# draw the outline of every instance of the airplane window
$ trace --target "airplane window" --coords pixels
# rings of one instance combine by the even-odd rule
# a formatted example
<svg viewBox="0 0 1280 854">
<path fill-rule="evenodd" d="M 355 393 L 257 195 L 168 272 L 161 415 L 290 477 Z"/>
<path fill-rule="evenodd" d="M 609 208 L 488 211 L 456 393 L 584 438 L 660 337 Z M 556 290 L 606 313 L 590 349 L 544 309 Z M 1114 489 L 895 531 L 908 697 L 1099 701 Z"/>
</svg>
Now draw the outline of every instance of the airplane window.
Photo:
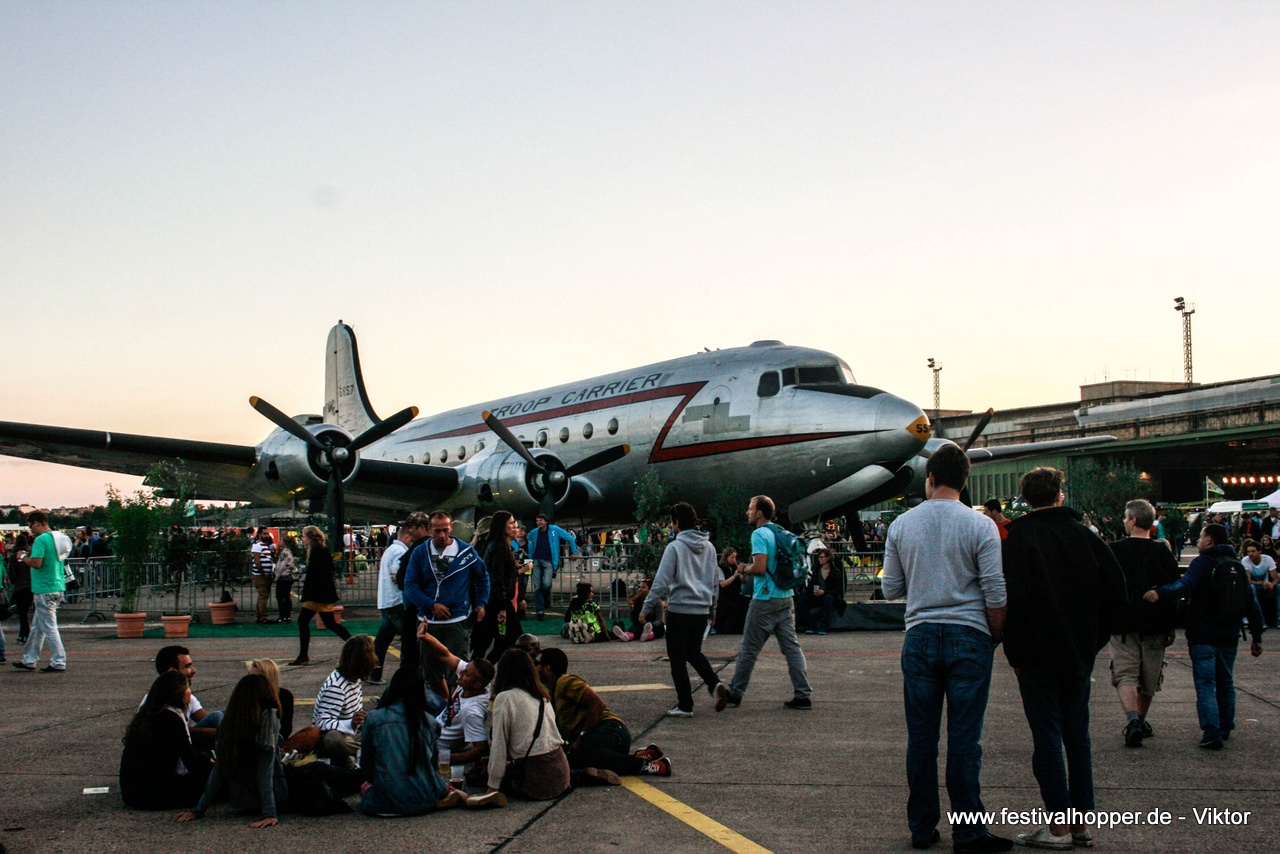
<svg viewBox="0 0 1280 854">
<path fill-rule="evenodd" d="M 414 458 L 411 454 L 408 458 L 408 463 L 412 464 L 413 462 L 414 464 Z"/>
<path fill-rule="evenodd" d="M 430 464 L 431 460 L 431 456 L 430 452 L 425 452 L 422 458 L 423 465 Z M 413 459 L 411 455 L 409 462 L 412 463 Z"/>
<path fill-rule="evenodd" d="M 797 384 L 797 370 L 794 368 L 788 368 L 782 370 L 782 386 L 791 386 Z"/>
<path fill-rule="evenodd" d="M 779 374 L 775 371 L 769 371 L 761 374 L 757 390 L 758 397 L 770 397 L 775 395 L 780 391 Z"/>
<path fill-rule="evenodd" d="M 563 427 L 559 432 L 559 441 L 562 443 L 566 443 L 570 436 L 570 432 L 567 427 Z"/>
<path fill-rule="evenodd" d="M 800 384 L 841 384 L 841 376 L 838 368 L 832 364 L 827 366 L 800 367 L 798 371 Z"/>
<path fill-rule="evenodd" d="M 583 430 L 583 439 L 590 439 L 594 433 L 594 429 L 592 424 L 589 422 L 584 425 Z"/>
<path fill-rule="evenodd" d="M 465 459 L 466 454 L 466 450 L 465 446 L 460 446 L 458 450 L 458 459 L 461 460 Z"/>
<path fill-rule="evenodd" d="M 447 449 L 442 449 L 440 453 L 439 459 L 442 464 L 447 462 L 448 458 L 448 453 Z"/>
<path fill-rule="evenodd" d="M 619 423 L 617 418 L 611 418 L 607 425 L 607 430 L 610 435 L 616 435 L 619 429 Z"/>
<path fill-rule="evenodd" d="M 484 450 L 485 446 L 485 442 L 482 440 L 478 440 L 475 445 L 475 453 L 479 453 Z"/>
<path fill-rule="evenodd" d="M 847 363 L 840 359 L 839 363 L 839 367 L 843 375 L 845 384 L 856 385 L 857 383 L 856 379 Z"/>
<path fill-rule="evenodd" d="M 536 433 L 536 442 L 537 447 L 543 448 L 547 446 L 549 438 L 548 430 L 542 429 Z"/>
</svg>

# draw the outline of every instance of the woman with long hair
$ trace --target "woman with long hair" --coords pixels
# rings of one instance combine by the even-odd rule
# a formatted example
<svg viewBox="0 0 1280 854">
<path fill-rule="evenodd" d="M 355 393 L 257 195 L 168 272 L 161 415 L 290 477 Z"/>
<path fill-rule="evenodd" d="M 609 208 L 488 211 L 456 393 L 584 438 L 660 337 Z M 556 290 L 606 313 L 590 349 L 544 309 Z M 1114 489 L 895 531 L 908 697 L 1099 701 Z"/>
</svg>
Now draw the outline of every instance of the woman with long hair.
<svg viewBox="0 0 1280 854">
<path fill-rule="evenodd" d="M 264 676 L 277 696 L 280 708 L 281 738 L 286 739 L 292 734 L 294 710 L 294 696 L 291 691 L 280 686 L 280 674 L 277 664 L 271 659 L 256 659 L 250 662 L 249 674 L 255 674 Z"/>
<path fill-rule="evenodd" d="M 435 716 L 443 709 L 443 702 L 433 693 L 426 691 L 421 671 L 418 667 L 400 667 L 381 697 L 375 710 L 369 713 L 364 725 L 360 766 L 369 782 L 360 799 L 360 810 L 368 814 L 382 816 L 418 815 L 433 809 L 456 807 L 466 799 L 463 793 L 449 788 L 436 769 L 436 756 L 440 725 Z"/>
<path fill-rule="evenodd" d="M 125 732 L 119 774 L 121 794 L 126 806 L 144 810 L 167 810 L 187 806 L 197 799 L 203 790 L 211 769 L 210 758 L 195 751 L 192 746 L 185 712 L 190 698 L 189 680 L 184 673 L 172 669 L 158 676 Z"/>
<path fill-rule="evenodd" d="M 302 606 L 298 619 L 300 647 L 299 655 L 289 666 L 299 666 L 309 664 L 308 656 L 312 621 L 318 613 L 324 626 L 345 642 L 352 636 L 333 616 L 334 608 L 339 599 L 336 586 L 333 559 L 327 548 L 325 534 L 317 526 L 306 526 L 303 531 L 303 539 L 307 547 L 306 572 L 302 590 Z"/>
<path fill-rule="evenodd" d="M 217 760 L 206 786 L 194 809 L 182 812 L 175 818 L 179 822 L 189 822 L 201 817 L 217 797 L 225 782 L 229 785 L 231 805 L 236 809 L 258 814 L 259 818 L 248 826 L 258 829 L 277 825 L 277 807 L 289 796 L 278 749 L 280 738 L 279 701 L 266 675 L 250 674 L 242 677 L 233 690 L 217 733 Z"/>
<path fill-rule="evenodd" d="M 534 800 L 548 800 L 559 796 L 570 787 L 570 770 L 547 691 L 538 678 L 533 661 L 523 650 L 512 648 L 504 652 L 497 665 L 492 691 L 494 697 L 488 786 L 486 794 L 468 797 L 466 806 L 473 808 L 505 806 L 507 793 L 519 793 Z"/>
<path fill-rule="evenodd" d="M 19 617 L 19 629 L 17 644 L 25 644 L 30 633 L 30 615 L 34 600 L 31 583 L 31 568 L 16 556 L 22 552 L 29 552 L 32 544 L 31 536 L 24 532 L 18 534 L 13 545 L 8 551 L 8 574 L 13 590 L 12 607 Z"/>
<path fill-rule="evenodd" d="M 316 750 L 319 755 L 334 760 L 333 764 L 339 767 L 355 768 L 355 758 L 361 746 L 361 728 L 366 715 L 363 709 L 363 681 L 368 679 L 377 664 L 373 638 L 364 634 L 350 637 L 344 645 L 338 666 L 321 686 L 314 705 L 312 724 L 322 732 Z"/>
<path fill-rule="evenodd" d="M 514 602 L 517 590 L 518 566 L 510 544 L 517 534 L 519 526 L 513 515 L 507 511 L 498 511 L 493 516 L 487 534 L 480 544 L 480 549 L 490 580 L 490 595 L 485 607 L 485 618 L 476 625 L 472 641 L 472 659 L 485 658 L 494 663 L 522 632 Z"/>
<path fill-rule="evenodd" d="M 736 548 L 730 546 L 722 550 L 719 561 L 722 578 L 719 583 L 720 589 L 716 611 L 715 630 L 717 634 L 741 634 L 744 628 L 745 618 L 752 591 L 750 586 L 744 586 L 743 571 L 745 565 L 738 562 Z"/>
</svg>

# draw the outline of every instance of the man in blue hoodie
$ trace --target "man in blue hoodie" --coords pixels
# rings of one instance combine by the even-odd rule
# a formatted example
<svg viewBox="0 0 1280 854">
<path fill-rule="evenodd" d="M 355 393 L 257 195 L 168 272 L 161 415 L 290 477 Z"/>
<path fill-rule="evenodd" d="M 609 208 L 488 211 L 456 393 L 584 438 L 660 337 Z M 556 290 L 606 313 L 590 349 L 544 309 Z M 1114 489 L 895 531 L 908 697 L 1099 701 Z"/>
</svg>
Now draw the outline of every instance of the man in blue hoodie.
<svg viewBox="0 0 1280 854">
<path fill-rule="evenodd" d="M 470 615 L 474 601 L 476 621 L 484 618 L 484 603 L 489 600 L 490 584 L 485 564 L 470 544 L 452 536 L 452 522 L 448 513 L 436 510 L 429 518 L 431 537 L 413 549 L 406 572 L 403 593 L 407 608 L 416 608 L 419 620 L 427 624 L 427 631 L 438 640 L 455 656 L 463 658 L 468 654 L 470 643 Z M 456 680 L 456 673 L 450 673 L 423 642 L 421 648 L 421 664 L 427 685 L 436 686 L 442 678 L 448 680 L 451 690 Z"/>
<path fill-rule="evenodd" d="M 1154 603 L 1165 597 L 1190 597 L 1187 619 L 1186 635 L 1197 699 L 1197 711 L 1203 735 L 1200 747 L 1220 751 L 1234 728 L 1235 698 L 1233 671 L 1240 635 L 1240 616 L 1247 616 L 1252 642 L 1250 652 L 1253 657 L 1261 656 L 1263 627 L 1261 611 L 1251 585 L 1246 585 L 1245 613 L 1229 621 L 1216 619 L 1206 606 L 1207 590 L 1219 561 L 1236 559 L 1226 528 L 1219 524 L 1210 523 L 1204 526 L 1198 545 L 1200 553 L 1179 581 L 1147 591 L 1144 595 L 1146 601 Z"/>
<path fill-rule="evenodd" d="M 550 602 L 551 584 L 560 563 L 560 542 L 567 542 L 570 553 L 576 555 L 578 551 L 574 537 L 562 528 L 550 523 L 546 515 L 540 513 L 536 517 L 536 527 L 529 531 L 527 539 L 527 550 L 533 565 L 533 575 L 537 584 L 536 595 L 536 618 L 541 621 Z"/>
</svg>

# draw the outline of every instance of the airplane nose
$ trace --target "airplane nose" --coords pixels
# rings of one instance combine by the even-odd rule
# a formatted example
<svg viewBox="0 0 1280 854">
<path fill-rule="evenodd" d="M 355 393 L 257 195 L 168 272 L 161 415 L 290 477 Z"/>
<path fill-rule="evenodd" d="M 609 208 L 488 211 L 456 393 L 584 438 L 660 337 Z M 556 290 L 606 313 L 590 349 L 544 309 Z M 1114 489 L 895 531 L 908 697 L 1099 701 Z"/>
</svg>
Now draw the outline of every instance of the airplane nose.
<svg viewBox="0 0 1280 854">
<path fill-rule="evenodd" d="M 903 430 L 922 445 L 931 437 L 932 427 L 928 418 L 918 406 L 906 400 L 887 394 L 877 410 L 876 426 L 877 432 L 888 433 L 896 429 Z"/>
</svg>

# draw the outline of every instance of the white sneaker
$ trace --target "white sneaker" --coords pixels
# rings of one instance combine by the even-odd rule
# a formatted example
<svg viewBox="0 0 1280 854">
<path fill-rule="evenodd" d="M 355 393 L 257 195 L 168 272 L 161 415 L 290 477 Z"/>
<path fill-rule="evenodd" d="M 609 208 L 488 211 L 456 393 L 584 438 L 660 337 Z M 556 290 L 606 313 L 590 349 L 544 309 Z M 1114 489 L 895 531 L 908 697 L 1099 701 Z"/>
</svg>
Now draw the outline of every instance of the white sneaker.
<svg viewBox="0 0 1280 854">
<path fill-rule="evenodd" d="M 614 625 L 612 632 L 617 639 L 624 642 L 628 642 L 632 640 L 630 634 L 623 629 L 621 625 Z"/>
<path fill-rule="evenodd" d="M 670 709 L 665 713 L 667 717 L 684 718 L 690 718 L 694 715 L 693 711 L 682 710 L 678 706 Z"/>
<path fill-rule="evenodd" d="M 648 642 L 654 640 L 654 630 L 651 622 L 646 622 L 643 629 L 640 639 L 641 642 Z"/>
<path fill-rule="evenodd" d="M 1015 840 L 1017 844 L 1027 847 L 1051 850 L 1074 850 L 1074 841 L 1070 833 L 1060 835 L 1054 834 L 1047 825 L 1032 833 L 1026 833 L 1018 834 Z"/>
</svg>

